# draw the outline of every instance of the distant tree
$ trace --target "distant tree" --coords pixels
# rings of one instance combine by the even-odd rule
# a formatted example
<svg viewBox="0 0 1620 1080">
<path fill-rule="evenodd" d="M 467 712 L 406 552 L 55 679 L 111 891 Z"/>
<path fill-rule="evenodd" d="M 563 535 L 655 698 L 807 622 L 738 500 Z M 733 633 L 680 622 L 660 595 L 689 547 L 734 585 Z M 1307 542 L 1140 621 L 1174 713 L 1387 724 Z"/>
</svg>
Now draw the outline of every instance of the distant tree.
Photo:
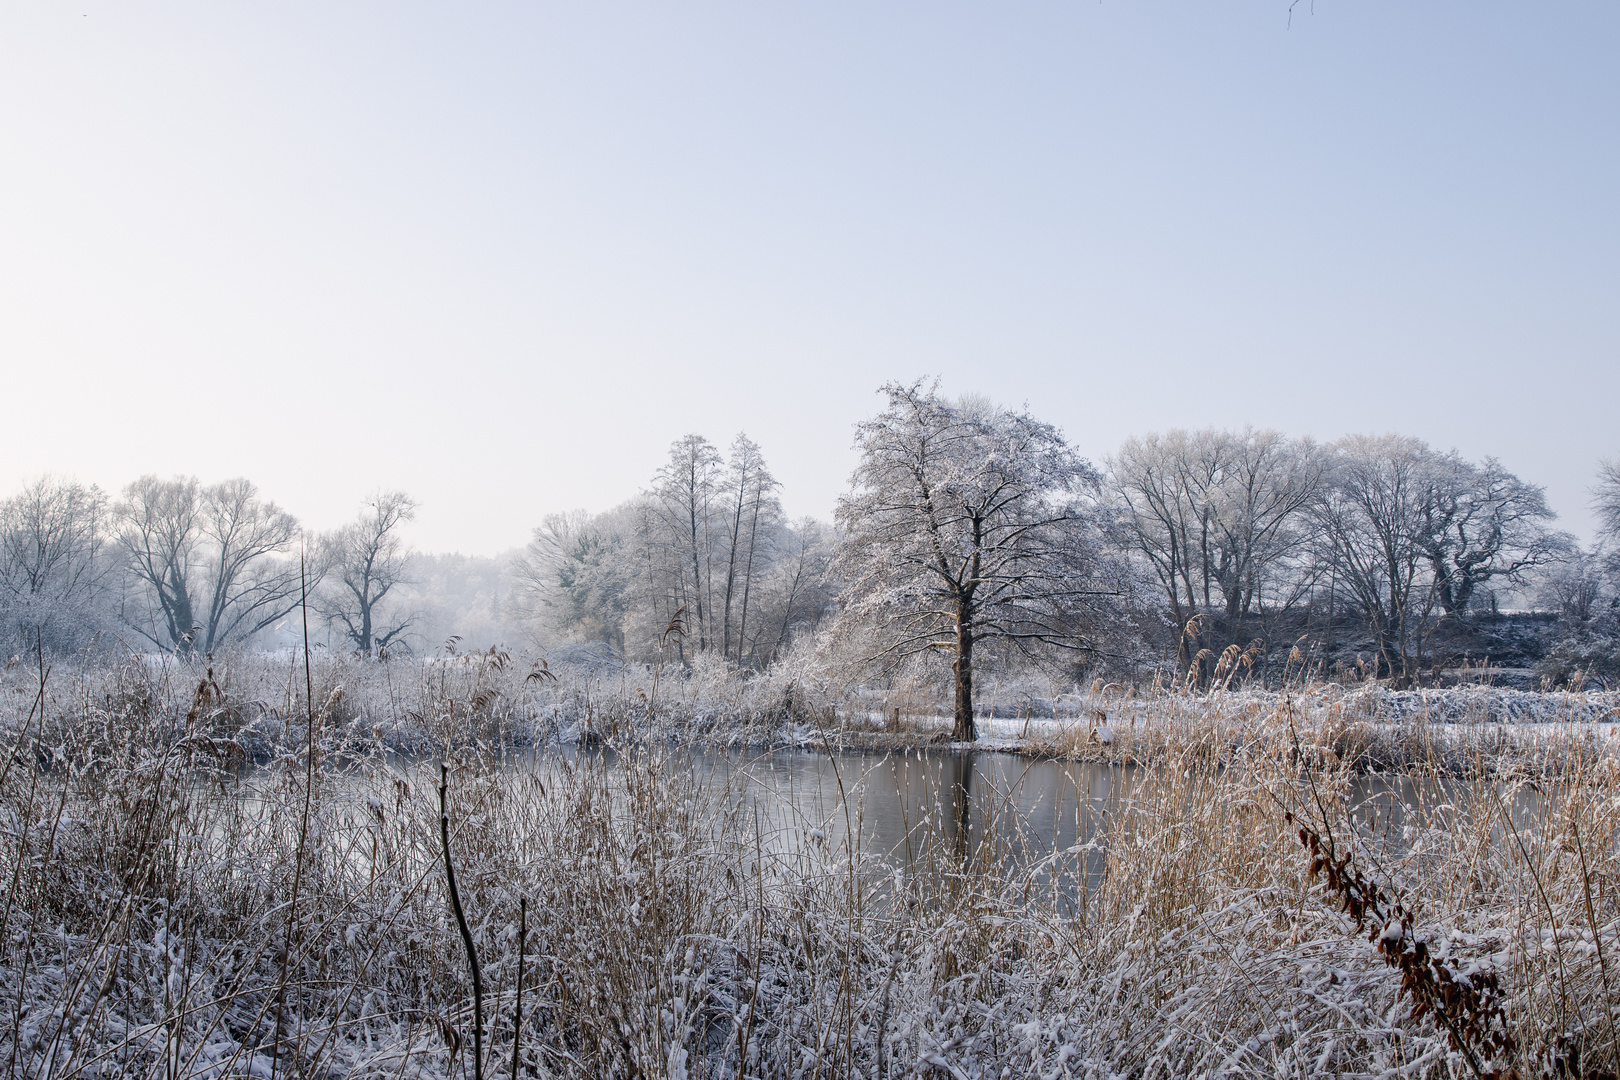
<svg viewBox="0 0 1620 1080">
<path fill-rule="evenodd" d="M 1599 546 L 1588 552 L 1579 551 L 1543 570 L 1536 600 L 1560 613 L 1562 637 L 1535 667 L 1541 677 L 1556 686 L 1579 686 L 1591 681 L 1611 689 L 1620 684 L 1620 587 L 1620 569 L 1612 553 Z"/>
<path fill-rule="evenodd" d="M 633 550 L 637 519 L 628 507 L 621 507 L 595 517 L 582 510 L 547 516 L 512 565 L 515 583 L 547 631 L 569 640 L 600 641 L 622 651 L 626 645 L 624 623 L 635 597 L 636 569 Z"/>
<path fill-rule="evenodd" d="M 1130 548 L 1150 567 L 1168 603 L 1167 612 L 1176 630 L 1180 667 L 1189 663 L 1187 626 L 1200 616 L 1214 616 L 1232 642 L 1247 636 L 1250 620 L 1271 600 L 1285 607 L 1304 593 L 1301 579 L 1285 580 L 1285 572 L 1311 535 L 1309 509 L 1321 493 L 1327 458 L 1311 440 L 1290 440 L 1273 431 L 1228 432 L 1209 429 L 1196 432 L 1178 430 L 1128 439 L 1109 466 L 1109 486 L 1125 511 L 1121 523 Z"/>
<path fill-rule="evenodd" d="M 1425 543 L 1438 492 L 1444 489 L 1451 464 L 1418 439 L 1387 434 L 1381 437 L 1349 436 L 1332 445 L 1335 459 L 1333 481 L 1318 508 L 1325 559 L 1331 563 L 1336 578 L 1364 613 L 1382 671 L 1408 679 L 1417 661 L 1416 632 L 1436 603 Z"/>
<path fill-rule="evenodd" d="M 722 606 L 721 644 L 724 655 L 732 656 L 733 626 L 737 629 L 734 661 L 742 663 L 755 571 L 764 562 L 760 557 L 762 536 L 769 534 L 782 512 L 773 492 L 780 486 L 767 469 L 759 446 L 740 433 L 734 441 L 727 461 L 722 487 L 726 502 L 727 530 L 727 559 Z M 734 609 L 738 614 L 734 625 Z"/>
<path fill-rule="evenodd" d="M 510 566 L 519 600 L 542 639 L 609 644 L 627 658 L 650 659 L 658 655 L 672 618 L 680 611 L 685 634 L 672 640 L 679 657 L 706 650 L 742 667 L 768 664 L 791 634 L 818 621 L 827 610 L 826 565 L 830 560 L 831 532 L 823 525 L 785 524 L 775 493 L 777 487 L 756 444 L 740 434 L 724 460 L 701 435 L 678 439 L 649 491 L 599 515 L 578 511 L 548 516 Z"/>
<path fill-rule="evenodd" d="M 146 611 L 126 611 L 126 622 L 159 647 L 211 653 L 229 641 L 244 639 L 282 618 L 301 601 L 299 560 L 287 557 L 301 534 L 297 520 L 271 502 L 259 499 L 255 485 L 242 478 L 204 487 L 194 478 L 178 477 L 167 481 L 148 474 L 127 487 L 115 511 L 117 537 L 129 570 L 146 594 Z M 306 576 L 311 588 L 319 580 L 321 567 L 311 566 Z"/>
<path fill-rule="evenodd" d="M 1605 611 L 1611 598 L 1610 584 L 1601 552 L 1588 553 L 1577 550 L 1568 557 L 1548 567 L 1542 574 L 1536 597 L 1539 604 L 1557 611 L 1565 623 L 1566 630 L 1585 627 Z"/>
<path fill-rule="evenodd" d="M 774 662 L 796 634 L 814 630 L 836 603 L 836 581 L 832 569 L 837 553 L 837 537 L 825 523 L 807 517 L 779 530 L 773 537 L 772 573 L 766 580 L 758 622 L 759 633 L 747 642 L 750 662 L 762 666 Z"/>
<path fill-rule="evenodd" d="M 952 661 L 956 739 L 974 740 L 974 649 L 981 641 L 998 640 L 1017 648 L 1087 649 L 1087 609 L 1118 590 L 1102 575 L 1103 539 L 1094 498 L 1098 474 L 1068 446 L 1057 429 L 1023 412 L 996 410 L 976 401 L 952 402 L 920 383 L 884 386 L 888 404 L 881 414 L 857 426 L 858 463 L 852 477 L 852 493 L 838 503 L 837 520 L 845 539 L 837 570 L 846 581 L 844 615 L 874 625 L 887 639 L 876 658 L 895 660 L 931 651 L 944 652 Z"/>
<path fill-rule="evenodd" d="M 1620 541 L 1620 457 L 1600 460 L 1597 485 L 1592 489 L 1592 508 L 1598 515 L 1600 531 L 1611 541 Z"/>
<path fill-rule="evenodd" d="M 1531 571 L 1571 556 L 1575 550 L 1573 538 L 1546 526 L 1556 516 L 1547 506 L 1543 487 L 1523 482 L 1492 457 L 1475 466 L 1454 454 L 1431 454 L 1429 486 L 1417 539 L 1431 570 L 1436 597 L 1446 617 L 1466 619 L 1469 603 L 1478 589 L 1493 581 L 1512 586 L 1523 585 Z"/>
<path fill-rule="evenodd" d="M 405 574 L 390 595 L 390 604 L 409 610 L 412 623 L 402 636 L 421 655 L 447 650 L 447 646 L 460 652 L 485 651 L 492 646 L 508 646 L 522 627 L 508 616 L 516 614 L 513 594 L 514 580 L 509 576 L 511 561 L 504 558 L 461 554 L 427 554 L 418 552 L 410 556 Z"/>
<path fill-rule="evenodd" d="M 359 518 L 327 539 L 325 561 L 334 580 L 321 600 L 321 613 L 330 623 L 341 626 L 357 653 L 367 657 L 395 642 L 411 623 L 410 616 L 388 611 L 384 600 L 406 579 L 410 553 L 399 533 L 402 526 L 415 518 L 417 503 L 401 491 L 381 491 L 365 498 Z"/>
<path fill-rule="evenodd" d="M 653 489 L 654 503 L 663 524 L 663 537 L 668 546 L 671 566 L 675 570 L 669 602 L 672 611 L 685 608 L 688 634 L 699 651 L 707 651 L 715 641 L 712 598 L 715 542 L 721 525 L 716 516 L 716 501 L 721 481 L 722 458 L 707 438 L 691 433 L 672 444 L 666 464 L 658 471 Z"/>
<path fill-rule="evenodd" d="M 1553 516 L 1540 487 L 1525 483 L 1492 459 L 1472 464 L 1453 452 L 1438 452 L 1416 438 L 1388 435 L 1380 437 L 1350 436 L 1333 445 L 1333 480 L 1317 508 L 1323 541 L 1323 561 L 1365 615 L 1382 671 L 1409 679 L 1421 657 L 1423 629 L 1436 609 L 1445 618 L 1465 620 L 1470 602 L 1485 584 L 1526 585 L 1532 572 L 1573 556 L 1573 539 L 1547 527 Z"/>
<path fill-rule="evenodd" d="M 1215 518 L 1214 576 L 1221 588 L 1225 618 L 1236 631 L 1267 602 L 1284 608 L 1305 593 L 1305 583 L 1298 574 L 1297 557 L 1313 536 L 1308 510 L 1320 496 L 1328 469 L 1328 456 L 1311 439 L 1288 439 L 1274 431 L 1246 431 L 1227 435 L 1229 452 L 1219 484 L 1220 502 Z"/>
<path fill-rule="evenodd" d="M 1163 438 L 1156 434 L 1128 439 L 1110 466 L 1110 486 L 1123 505 L 1122 530 L 1134 552 L 1148 563 L 1166 597 L 1168 614 L 1184 655 L 1186 640 L 1181 632 L 1201 612 L 1200 597 L 1207 591 L 1198 571 L 1206 564 L 1198 549 L 1199 541 L 1207 532 L 1208 512 L 1198 498 L 1196 485 L 1189 482 L 1193 464 L 1205 455 L 1186 432 L 1173 431 Z M 1185 668 L 1187 656 L 1179 655 L 1178 668 Z"/>
<path fill-rule="evenodd" d="M 37 642 L 48 648 L 63 649 L 81 646 L 101 626 L 110 568 L 105 549 L 109 536 L 107 499 L 97 487 L 44 476 L 0 504 L 0 610 L 15 644 L 27 645 Z"/>
</svg>

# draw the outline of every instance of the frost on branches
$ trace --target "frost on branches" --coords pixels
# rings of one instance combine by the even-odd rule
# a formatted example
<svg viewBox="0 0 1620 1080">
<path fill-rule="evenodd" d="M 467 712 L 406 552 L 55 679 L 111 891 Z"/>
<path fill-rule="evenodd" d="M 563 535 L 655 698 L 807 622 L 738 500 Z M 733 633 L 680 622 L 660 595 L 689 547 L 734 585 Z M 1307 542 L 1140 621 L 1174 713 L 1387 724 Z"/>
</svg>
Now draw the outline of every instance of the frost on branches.
<svg viewBox="0 0 1620 1080">
<path fill-rule="evenodd" d="M 884 646 L 871 658 L 891 665 L 930 651 L 947 654 L 953 667 L 955 740 L 974 740 L 973 667 L 975 645 L 995 639 L 1026 653 L 1052 650 L 1095 651 L 1100 624 L 1124 590 L 1122 571 L 1106 553 L 1102 512 L 1097 501 L 1098 473 L 1068 446 L 1058 429 L 1021 411 L 998 409 L 974 399 L 951 400 L 921 383 L 886 385 L 887 409 L 857 427 L 858 465 L 852 477 L 852 494 L 839 502 L 837 518 L 846 540 L 839 568 L 847 583 L 845 618 L 883 629 Z"/>
</svg>

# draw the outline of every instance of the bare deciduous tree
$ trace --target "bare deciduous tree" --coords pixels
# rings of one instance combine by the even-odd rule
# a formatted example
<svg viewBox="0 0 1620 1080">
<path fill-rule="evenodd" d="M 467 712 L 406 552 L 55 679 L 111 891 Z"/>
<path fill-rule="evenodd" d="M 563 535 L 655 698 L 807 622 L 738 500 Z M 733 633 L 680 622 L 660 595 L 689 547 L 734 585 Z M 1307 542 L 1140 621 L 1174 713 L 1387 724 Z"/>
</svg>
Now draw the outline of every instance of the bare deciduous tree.
<svg viewBox="0 0 1620 1080">
<path fill-rule="evenodd" d="M 1148 564 L 1165 595 L 1177 635 L 1179 665 L 1188 664 L 1186 627 L 1204 614 L 1217 618 L 1229 641 L 1247 637 L 1249 620 L 1268 603 L 1268 590 L 1284 608 L 1301 594 L 1300 581 L 1286 582 L 1279 575 L 1310 534 L 1307 510 L 1319 496 L 1326 467 L 1325 455 L 1309 440 L 1290 440 L 1273 431 L 1228 432 L 1211 429 L 1195 432 L 1177 430 L 1128 440 L 1110 466 L 1110 486 L 1125 510 L 1122 523 L 1132 549 Z"/>
<path fill-rule="evenodd" d="M 707 651 L 713 642 L 713 539 L 719 525 L 715 514 L 722 459 L 711 443 L 700 435 L 690 434 L 672 444 L 668 461 L 658 472 L 654 488 L 655 502 L 668 535 L 676 573 L 670 611 L 686 608 L 688 636 L 695 636 L 698 651 Z M 684 657 L 684 639 L 679 649 Z"/>
<path fill-rule="evenodd" d="M 1475 591 L 1493 580 L 1509 585 L 1522 585 L 1530 571 L 1573 554 L 1573 538 L 1545 527 L 1556 516 L 1546 505 L 1544 488 L 1525 483 L 1490 457 L 1477 466 L 1452 455 L 1434 455 L 1432 484 L 1418 540 L 1429 563 L 1437 599 L 1447 617 L 1465 618 Z"/>
<path fill-rule="evenodd" d="M 131 573 L 148 594 L 145 613 L 125 612 L 131 627 L 160 647 L 213 652 L 228 641 L 245 638 L 280 619 L 300 603 L 301 588 L 299 560 L 286 558 L 301 534 L 296 519 L 272 503 L 260 499 L 253 484 L 242 478 L 204 487 L 194 478 L 178 477 L 167 481 L 148 474 L 127 487 L 115 511 L 119 541 Z M 310 587 L 320 576 L 320 566 L 311 566 Z"/>
<path fill-rule="evenodd" d="M 331 623 L 340 624 L 359 655 L 370 656 L 394 642 L 409 626 L 411 617 L 387 613 L 383 603 L 396 586 L 405 582 L 409 552 L 398 532 L 401 526 L 415 518 L 417 503 L 401 491 L 382 491 L 365 498 L 359 518 L 330 536 L 326 543 L 326 563 L 337 580 L 320 605 L 322 613 Z"/>
<path fill-rule="evenodd" d="M 734 600 L 738 608 L 735 661 L 742 664 L 752 589 L 762 527 L 768 530 L 781 513 L 773 492 L 779 485 L 767 469 L 758 445 L 741 433 L 734 441 L 728 461 L 723 485 L 727 498 L 729 542 L 723 601 L 721 640 L 723 654 L 731 657 Z"/>
<path fill-rule="evenodd" d="M 1346 587 L 1364 614 L 1382 671 L 1408 678 L 1416 661 L 1414 633 L 1435 604 L 1432 583 L 1424 573 L 1428 562 L 1423 541 L 1438 487 L 1444 483 L 1445 462 L 1418 439 L 1391 435 L 1379 437 L 1350 436 L 1334 444 L 1335 468 L 1332 486 L 1318 508 L 1326 556 L 1332 561 L 1338 581 Z"/>
<path fill-rule="evenodd" d="M 1592 508 L 1598 515 L 1600 529 L 1609 540 L 1620 540 L 1620 457 L 1599 461 L 1598 481 L 1592 491 Z"/>
<path fill-rule="evenodd" d="M 624 624 L 636 592 L 636 561 L 633 554 L 638 522 L 631 506 L 623 506 L 594 517 L 583 510 L 546 516 L 522 554 L 513 563 L 513 575 L 525 600 L 546 633 L 583 641 L 600 641 L 622 651 L 626 645 Z"/>
<path fill-rule="evenodd" d="M 1228 452 L 1219 485 L 1220 500 L 1216 515 L 1215 576 L 1223 595 L 1226 619 L 1237 634 L 1243 622 L 1266 602 L 1266 589 L 1273 589 L 1273 597 L 1284 606 L 1301 593 L 1298 581 L 1284 583 L 1277 574 L 1311 536 L 1307 511 L 1320 494 L 1327 470 L 1327 456 L 1309 439 L 1288 440 L 1275 431 L 1248 431 L 1227 437 Z"/>
<path fill-rule="evenodd" d="M 1473 465 L 1452 452 L 1437 452 L 1418 439 L 1388 435 L 1380 437 L 1350 436 L 1333 445 L 1334 472 L 1330 490 L 1318 506 L 1326 559 L 1337 582 L 1346 587 L 1366 618 L 1381 670 L 1404 679 L 1412 676 L 1422 650 L 1422 633 L 1436 609 L 1446 617 L 1463 619 L 1477 590 L 1490 581 L 1522 585 L 1531 571 L 1572 555 L 1572 538 L 1546 527 L 1553 516 L 1539 487 L 1522 482 L 1492 458 Z"/>
<path fill-rule="evenodd" d="M 1041 646 L 1085 650 L 1087 607 L 1118 589 L 1101 578 L 1102 536 L 1092 494 L 1098 475 L 1066 443 L 1057 429 L 1023 412 L 994 410 L 976 401 L 954 403 L 920 383 L 883 387 L 889 405 L 876 417 L 858 425 L 856 443 L 861 457 L 852 478 L 852 494 L 840 501 L 836 517 L 845 537 L 838 567 L 847 584 L 844 616 L 880 625 L 888 638 L 878 657 L 894 660 L 937 649 L 952 657 L 956 739 L 975 739 L 973 664 L 975 645 L 991 638 L 1028 650 Z"/>
<path fill-rule="evenodd" d="M 48 648 L 70 648 L 81 644 L 100 624 L 100 603 L 106 588 L 109 564 L 104 551 L 108 533 L 106 496 L 96 487 L 44 476 L 0 504 L 0 608 L 4 609 L 7 628 L 22 644 L 37 641 Z"/>
</svg>

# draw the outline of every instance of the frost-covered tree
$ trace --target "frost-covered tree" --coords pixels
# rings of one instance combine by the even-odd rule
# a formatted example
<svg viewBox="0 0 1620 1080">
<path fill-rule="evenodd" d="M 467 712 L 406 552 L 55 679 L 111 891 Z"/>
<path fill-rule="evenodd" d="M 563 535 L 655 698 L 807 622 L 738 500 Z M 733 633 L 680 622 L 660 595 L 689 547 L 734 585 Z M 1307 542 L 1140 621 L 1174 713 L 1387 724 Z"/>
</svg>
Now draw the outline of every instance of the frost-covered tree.
<svg viewBox="0 0 1620 1080">
<path fill-rule="evenodd" d="M 722 606 L 721 642 L 723 654 L 742 664 L 756 569 L 763 565 L 761 541 L 769 536 L 782 514 L 774 492 L 779 485 L 768 471 L 759 446 L 740 433 L 734 441 L 726 464 L 722 488 L 725 499 L 727 556 Z M 737 646 L 733 655 L 733 637 Z"/>
<path fill-rule="evenodd" d="M 636 549 L 639 518 L 634 506 L 628 504 L 596 516 L 582 510 L 546 516 L 525 549 L 513 562 L 513 575 L 519 591 L 546 636 L 588 642 L 599 641 L 623 652 L 626 646 L 626 619 L 638 598 Z"/>
<path fill-rule="evenodd" d="M 1539 605 L 1556 611 L 1564 622 L 1566 631 L 1584 628 L 1606 613 L 1612 599 L 1611 585 L 1601 551 L 1589 553 L 1577 550 L 1541 573 L 1536 596 Z"/>
<path fill-rule="evenodd" d="M 1589 552 L 1577 551 L 1542 571 L 1536 597 L 1539 605 L 1559 612 L 1561 637 L 1537 665 L 1538 674 L 1555 685 L 1582 685 L 1592 679 L 1612 689 L 1620 680 L 1620 595 L 1613 557 L 1600 546 Z"/>
<path fill-rule="evenodd" d="M 513 578 L 531 624 L 543 640 L 606 643 L 628 658 L 649 659 L 658 654 L 665 632 L 678 612 L 685 632 L 674 641 L 682 660 L 704 650 L 743 667 L 768 663 L 794 634 L 824 616 L 829 530 L 784 523 L 773 479 L 757 444 L 740 434 L 724 459 L 704 437 L 693 434 L 676 441 L 649 491 L 600 515 L 582 511 L 548 516 L 512 565 Z"/>
<path fill-rule="evenodd" d="M 106 622 L 105 606 L 111 566 L 106 550 L 109 535 L 107 499 L 98 488 L 63 479 L 43 476 L 0 504 L 0 615 L 4 620 L 4 631 L 13 646 L 39 645 L 58 650 L 83 646 Z"/>
<path fill-rule="evenodd" d="M 723 462 L 716 448 L 703 436 L 691 433 L 672 444 L 666 464 L 657 473 L 653 490 L 654 506 L 663 527 L 659 539 L 667 548 L 666 571 L 673 571 L 668 580 L 670 611 L 684 610 L 688 634 L 699 651 L 707 651 L 714 639 L 711 624 L 714 606 L 712 598 L 715 544 L 724 526 L 717 513 Z M 685 641 L 679 645 L 684 656 Z"/>
<path fill-rule="evenodd" d="M 341 627 L 357 653 L 370 657 L 376 650 L 385 649 L 403 634 L 411 622 L 410 616 L 391 609 L 385 601 L 406 578 L 411 554 L 400 534 L 401 527 L 415 518 L 417 503 L 401 491 L 380 491 L 365 498 L 359 518 L 326 539 L 324 560 L 329 568 L 328 588 L 319 602 L 322 615 L 331 623 Z"/>
<path fill-rule="evenodd" d="M 1610 542 L 1620 541 L 1620 457 L 1600 460 L 1597 483 L 1592 490 L 1592 509 L 1597 513 L 1600 530 Z"/>
<path fill-rule="evenodd" d="M 1485 583 L 1524 585 L 1532 571 L 1567 557 L 1574 550 L 1571 538 L 1546 527 L 1553 517 L 1540 487 L 1524 483 L 1493 459 L 1471 464 L 1453 452 L 1439 452 L 1415 438 L 1388 435 L 1380 437 L 1350 436 L 1333 445 L 1333 478 L 1317 509 L 1323 544 L 1323 562 L 1364 615 L 1382 670 L 1405 678 L 1412 674 L 1422 648 L 1421 633 L 1435 610 L 1451 618 L 1464 619 L 1471 600 Z"/>
<path fill-rule="evenodd" d="M 510 647 L 526 628 L 520 605 L 514 603 L 517 583 L 510 574 L 512 560 L 508 558 L 459 554 L 427 554 L 418 552 L 411 556 L 400 582 L 390 594 L 390 601 L 410 613 L 410 625 L 396 642 L 403 638 L 419 656 L 452 651 L 484 651 L 493 646 Z"/>
<path fill-rule="evenodd" d="M 1273 431 L 1206 431 L 1175 430 L 1127 440 L 1109 466 L 1109 487 L 1122 509 L 1121 529 L 1135 555 L 1148 565 L 1167 602 L 1167 612 L 1176 631 L 1183 668 L 1190 658 L 1184 629 L 1201 616 L 1214 617 L 1230 642 L 1247 637 L 1250 619 L 1268 606 L 1285 608 L 1302 594 L 1304 580 L 1295 559 L 1311 535 L 1309 509 L 1321 493 L 1327 456 L 1309 439 L 1291 440 Z"/>
<path fill-rule="evenodd" d="M 1334 444 L 1334 479 L 1318 510 L 1326 558 L 1331 562 L 1337 584 L 1350 593 L 1365 616 L 1382 671 L 1407 676 L 1415 660 L 1414 635 L 1418 623 L 1433 607 L 1434 595 L 1425 572 L 1428 564 L 1423 542 L 1437 487 L 1444 480 L 1444 461 L 1418 439 L 1389 435 L 1380 437 L 1350 436 Z"/>
<path fill-rule="evenodd" d="M 1601 461 L 1591 506 L 1598 516 L 1598 542 L 1590 552 L 1577 551 L 1543 569 L 1537 601 L 1560 612 L 1563 636 L 1537 667 L 1542 676 L 1557 685 L 1579 685 L 1594 679 L 1611 688 L 1620 683 L 1620 458 Z"/>
<path fill-rule="evenodd" d="M 1476 591 L 1492 582 L 1510 586 L 1523 585 L 1532 571 L 1570 556 L 1575 551 L 1573 538 L 1547 527 L 1556 516 L 1546 504 L 1544 488 L 1521 481 L 1492 457 L 1473 465 L 1454 454 L 1431 454 L 1432 481 L 1418 540 L 1432 575 L 1436 598 L 1447 617 L 1465 618 Z"/>
<path fill-rule="evenodd" d="M 1094 495 L 1099 477 L 1053 427 L 1024 412 L 994 409 L 978 401 L 954 402 L 920 383 L 884 386 L 887 408 L 857 427 L 858 463 L 851 480 L 852 492 L 838 504 L 837 519 L 845 540 L 837 568 L 846 582 L 843 616 L 875 627 L 883 640 L 876 658 L 894 661 L 931 651 L 944 652 L 952 662 L 956 739 L 974 740 L 974 657 L 977 644 L 993 639 L 1020 648 L 1089 649 L 1088 620 L 1103 597 L 1117 596 L 1120 587 L 1105 574 L 1104 537 Z"/>
<path fill-rule="evenodd" d="M 743 661 L 763 668 L 778 658 L 798 634 L 813 633 L 835 606 L 839 586 L 832 567 L 837 554 L 837 536 L 824 522 L 808 517 L 772 530 L 769 572 L 760 578 L 758 612 L 749 636 L 738 639 Z"/>
<path fill-rule="evenodd" d="M 260 499 L 253 483 L 237 478 L 206 487 L 190 476 L 164 480 L 149 474 L 129 485 L 115 511 L 118 543 L 143 600 L 125 609 L 128 625 L 160 647 L 212 653 L 228 642 L 245 639 L 283 617 L 301 602 L 300 559 L 289 557 L 301 534 L 296 519 L 271 502 Z M 312 565 L 303 576 L 312 590 L 319 578 L 321 567 Z"/>
</svg>

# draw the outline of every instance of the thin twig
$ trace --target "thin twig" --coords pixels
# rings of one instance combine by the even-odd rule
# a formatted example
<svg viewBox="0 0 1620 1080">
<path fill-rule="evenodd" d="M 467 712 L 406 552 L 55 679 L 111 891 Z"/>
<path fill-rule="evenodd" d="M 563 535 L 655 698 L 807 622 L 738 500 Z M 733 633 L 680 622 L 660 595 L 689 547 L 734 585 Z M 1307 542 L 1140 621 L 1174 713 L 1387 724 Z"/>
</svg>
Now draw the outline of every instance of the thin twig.
<svg viewBox="0 0 1620 1080">
<path fill-rule="evenodd" d="M 448 890 L 452 907 L 467 955 L 473 984 L 474 1002 L 474 1080 L 482 1080 L 482 983 L 480 967 L 473 939 L 464 912 L 456 882 L 449 844 L 449 819 L 447 807 L 447 765 L 441 761 L 441 782 L 438 790 L 441 812 L 441 834 Z"/>
<path fill-rule="evenodd" d="M 527 897 L 520 898 L 520 917 L 516 1000 L 514 1012 L 514 1039 L 511 1075 L 513 1080 L 517 1080 L 519 1074 L 522 1024 L 522 1000 L 524 969 L 524 953 L 526 938 L 526 925 Z"/>
<path fill-rule="evenodd" d="M 300 551 L 300 601 L 306 686 L 306 712 L 307 718 L 304 798 L 300 822 L 299 838 L 295 854 L 294 878 L 285 926 L 281 968 L 278 981 L 274 1039 L 272 1050 L 271 1079 L 275 1080 L 278 1069 L 284 1019 L 283 1015 L 288 971 L 293 949 L 293 934 L 304 863 L 313 788 L 316 723 L 313 697 L 308 625 L 306 560 L 305 553 Z"/>
</svg>

